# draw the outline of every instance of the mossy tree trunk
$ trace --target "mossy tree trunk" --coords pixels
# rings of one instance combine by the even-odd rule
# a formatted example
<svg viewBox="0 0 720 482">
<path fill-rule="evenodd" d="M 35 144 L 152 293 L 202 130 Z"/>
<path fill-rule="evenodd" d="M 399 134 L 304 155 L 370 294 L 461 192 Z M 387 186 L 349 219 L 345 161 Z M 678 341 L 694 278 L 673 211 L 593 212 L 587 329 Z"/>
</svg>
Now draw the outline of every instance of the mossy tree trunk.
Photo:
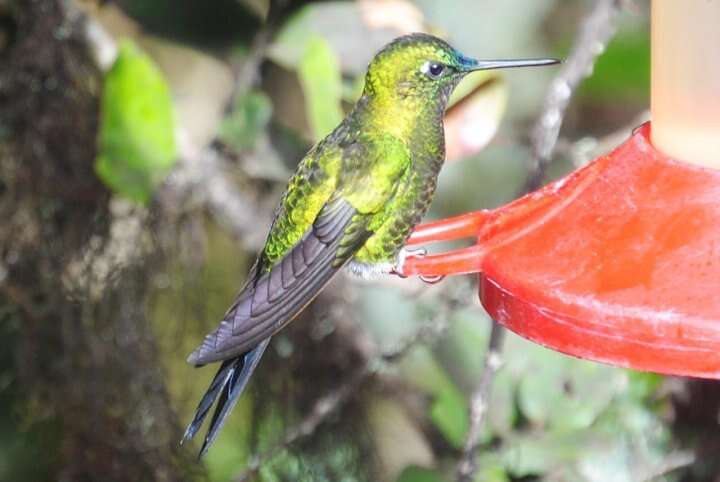
<svg viewBox="0 0 720 482">
<path fill-rule="evenodd" d="M 142 309 L 155 256 L 145 254 L 124 267 L 108 266 L 107 276 L 100 277 L 95 271 L 107 245 L 111 229 L 124 229 L 113 225 L 112 198 L 93 172 L 102 74 L 93 63 L 84 40 L 82 18 L 73 17 L 62 0 L 13 0 L 0 3 L 4 43 L 0 43 L 0 280 L 0 304 L 15 343 L 2 349 L 12 349 L 17 379 L 26 409 L 22 416 L 29 426 L 45 420 L 57 424 L 59 436 L 52 454 L 47 454 L 53 479 L 121 481 L 138 480 L 181 480 L 188 470 L 177 445 L 180 430 L 165 389 L 151 330 Z"/>
</svg>

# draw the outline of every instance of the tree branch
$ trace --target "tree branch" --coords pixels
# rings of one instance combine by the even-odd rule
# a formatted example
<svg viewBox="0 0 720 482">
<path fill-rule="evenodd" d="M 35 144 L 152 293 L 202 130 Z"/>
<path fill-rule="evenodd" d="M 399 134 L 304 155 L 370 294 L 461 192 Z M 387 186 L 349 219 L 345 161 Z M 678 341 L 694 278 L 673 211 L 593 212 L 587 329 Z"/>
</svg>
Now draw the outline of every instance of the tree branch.
<svg viewBox="0 0 720 482">
<path fill-rule="evenodd" d="M 593 66 L 598 56 L 604 51 L 607 44 L 612 38 L 616 30 L 616 20 L 622 4 L 621 0 L 598 0 L 582 23 L 570 54 L 551 84 L 545 100 L 543 109 L 532 130 L 531 139 L 533 157 L 529 169 L 529 174 L 522 193 L 533 191 L 542 185 L 546 167 L 550 163 L 567 107 L 574 92 L 582 80 L 592 74 Z"/>
<path fill-rule="evenodd" d="M 581 24 L 573 49 L 557 76 L 552 82 L 546 96 L 543 109 L 532 131 L 532 148 L 533 156 L 526 182 L 522 194 L 530 192 L 540 187 L 545 174 L 545 170 L 551 161 L 565 113 L 574 92 L 582 80 L 591 74 L 594 63 L 615 33 L 615 22 L 623 0 L 598 0 Z M 488 347 L 485 356 L 480 380 L 471 397 L 470 414 L 470 425 L 461 458 L 457 466 L 456 475 L 458 482 L 468 482 L 473 479 L 477 468 L 477 451 L 482 428 L 495 375 L 501 365 L 501 355 L 504 336 L 504 329 L 493 319 Z"/>
<path fill-rule="evenodd" d="M 221 154 L 211 146 L 200 148 L 189 143 L 186 136 L 181 135 L 179 141 L 181 156 L 178 163 L 156 195 L 162 210 L 169 211 L 177 211 L 179 206 L 186 204 L 204 206 L 218 223 L 251 248 L 259 248 L 263 240 L 262 231 L 257 227 L 265 224 L 270 217 L 271 213 L 260 207 L 257 199 L 240 191 L 229 179 L 223 165 Z"/>
<path fill-rule="evenodd" d="M 462 482 L 468 482 L 472 480 L 476 469 L 476 455 L 479 444 L 482 426 L 489 407 L 489 398 L 495 375 L 502 363 L 502 350 L 505 334 L 504 328 L 496 322 L 492 321 L 489 341 L 483 364 L 483 369 L 479 384 L 471 396 L 470 415 L 470 423 L 462 455 L 457 467 L 457 481 Z"/>
</svg>

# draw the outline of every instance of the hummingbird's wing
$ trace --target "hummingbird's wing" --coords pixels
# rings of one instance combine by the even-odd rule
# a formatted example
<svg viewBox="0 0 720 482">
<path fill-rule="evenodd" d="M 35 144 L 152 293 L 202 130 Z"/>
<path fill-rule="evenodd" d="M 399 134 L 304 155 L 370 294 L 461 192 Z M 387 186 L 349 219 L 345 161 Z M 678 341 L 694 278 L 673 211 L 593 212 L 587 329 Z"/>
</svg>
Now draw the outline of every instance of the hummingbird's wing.
<svg viewBox="0 0 720 482">
<path fill-rule="evenodd" d="M 381 136 L 365 141 L 342 142 L 330 135 L 331 146 L 320 144 L 304 158 L 290 182 L 277 211 L 262 253 L 253 267 L 246 283 L 220 324 L 187 359 L 191 363 L 197 365 L 224 360 L 212 382 L 199 404 L 194 417 L 186 430 L 183 442 L 194 437 L 216 400 L 216 408 L 200 452 L 201 457 L 214 441 L 223 423 L 250 378 L 273 334 L 294 318 L 368 239 L 383 221 L 382 211 L 391 203 L 411 163 L 408 151 L 403 144 L 390 136 Z"/>
<path fill-rule="evenodd" d="M 404 144 L 386 136 L 378 140 L 358 142 L 332 150 L 324 148 L 319 155 L 314 150 L 303 161 L 290 182 L 270 231 L 265 247 L 251 273 L 251 277 L 217 327 L 187 359 L 190 364 L 201 365 L 242 355 L 284 327 L 312 300 L 372 234 L 374 217 L 392 198 L 397 188 L 397 181 L 407 170 L 411 160 Z"/>
<path fill-rule="evenodd" d="M 367 238 L 371 233 L 364 228 L 365 216 L 356 216 L 357 212 L 350 203 L 341 198 L 337 198 L 325 205 L 313 224 L 304 234 L 300 241 L 268 271 L 258 273 L 253 281 L 246 286 L 228 311 L 217 329 L 206 337 L 203 343 L 188 358 L 189 362 L 196 365 L 227 359 L 244 353 L 276 332 L 291 320 L 308 304 Z"/>
<path fill-rule="evenodd" d="M 218 360 L 225 360 L 199 404 L 194 417 L 183 436 L 183 442 L 194 437 L 217 399 L 217 405 L 199 455 L 201 458 L 216 438 L 225 419 L 237 401 L 269 342 L 270 336 L 286 324 L 309 303 L 366 238 L 368 232 L 363 226 L 366 216 L 356 215 L 356 210 L 346 201 L 338 197 L 327 203 L 300 241 L 277 263 L 267 271 L 262 271 L 262 257 L 252 270 L 250 280 L 224 318 L 217 330 L 206 337 L 202 345 L 191 354 L 189 362 L 198 365 Z"/>
</svg>

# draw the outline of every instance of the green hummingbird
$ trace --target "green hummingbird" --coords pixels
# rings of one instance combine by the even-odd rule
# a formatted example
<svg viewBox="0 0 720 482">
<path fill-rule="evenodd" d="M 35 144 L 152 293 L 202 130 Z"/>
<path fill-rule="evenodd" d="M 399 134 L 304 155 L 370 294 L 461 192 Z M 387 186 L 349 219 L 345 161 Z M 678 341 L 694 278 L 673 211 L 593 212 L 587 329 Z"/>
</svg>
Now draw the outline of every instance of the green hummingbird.
<svg viewBox="0 0 720 482">
<path fill-rule="evenodd" d="M 218 326 L 187 359 L 190 364 L 198 366 L 213 362 L 222 362 L 183 437 L 183 442 L 194 436 L 217 399 L 217 405 L 199 455 L 206 453 L 257 365 L 272 336 L 292 320 L 344 266 L 354 273 L 366 277 L 401 271 L 406 254 L 402 246 L 428 209 L 445 156 L 443 117 L 451 92 L 465 75 L 478 70 L 555 64 L 556 59 L 502 60 L 480 61 L 464 56 L 443 40 L 427 34 L 416 33 L 397 38 L 382 49 L 369 64 L 363 94 L 346 117 L 328 136 L 313 147 L 300 162 L 279 203 L 264 247 L 250 272 L 246 283 Z"/>
</svg>

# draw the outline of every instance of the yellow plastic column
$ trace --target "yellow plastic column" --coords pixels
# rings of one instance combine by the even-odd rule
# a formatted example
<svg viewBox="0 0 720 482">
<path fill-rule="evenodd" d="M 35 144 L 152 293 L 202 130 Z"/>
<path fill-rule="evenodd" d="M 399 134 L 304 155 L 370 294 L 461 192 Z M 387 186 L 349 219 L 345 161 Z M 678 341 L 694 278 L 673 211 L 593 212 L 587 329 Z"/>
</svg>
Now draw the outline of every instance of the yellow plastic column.
<svg viewBox="0 0 720 482">
<path fill-rule="evenodd" d="M 652 86 L 651 90 L 652 136 L 653 145 L 662 152 L 672 157 L 693 163 L 720 169 L 720 0 L 652 0 Z"/>
</svg>

